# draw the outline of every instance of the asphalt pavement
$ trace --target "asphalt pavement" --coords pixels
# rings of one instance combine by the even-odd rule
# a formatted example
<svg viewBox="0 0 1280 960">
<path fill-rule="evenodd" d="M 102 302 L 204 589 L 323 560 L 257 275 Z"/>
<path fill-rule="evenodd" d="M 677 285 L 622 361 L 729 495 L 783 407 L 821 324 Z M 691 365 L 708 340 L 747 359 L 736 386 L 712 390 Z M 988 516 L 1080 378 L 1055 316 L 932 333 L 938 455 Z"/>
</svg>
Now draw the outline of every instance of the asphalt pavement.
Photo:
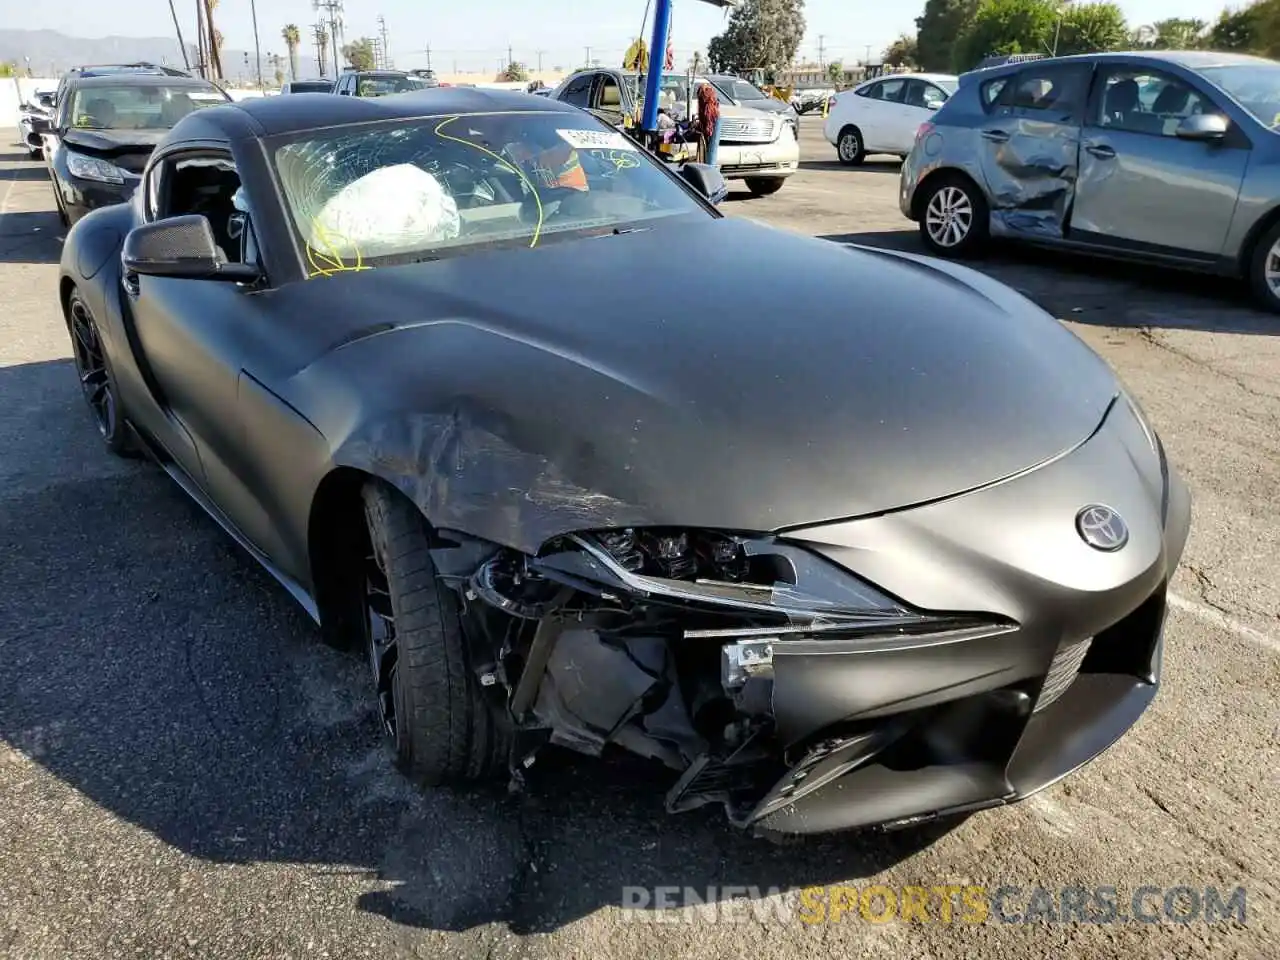
<svg viewBox="0 0 1280 960">
<path fill-rule="evenodd" d="M 660 780 L 643 767 L 555 757 L 534 768 L 529 790 L 416 791 L 393 772 L 373 717 L 360 661 L 327 649 L 294 603 L 153 466 L 113 459 L 101 447 L 79 395 L 54 290 L 61 235 L 45 173 L 0 132 L 0 958 L 240 957 L 743 958 L 1004 956 L 1265 957 L 1280 939 L 1280 518 L 1280 318 L 1256 312 L 1233 283 L 1051 255 L 1002 250 L 979 266 L 1045 305 L 1109 360 L 1142 403 L 1194 493 L 1193 532 L 1172 592 L 1163 688 L 1153 707 L 1117 746 L 1082 771 L 1025 803 L 927 829 L 776 845 L 739 836 L 713 811 L 666 817 Z M 897 163 L 842 168 L 806 117 L 802 169 L 776 196 L 754 200 L 736 186 L 726 210 L 840 241 L 920 250 L 912 228 L 896 211 Z M 910 920 L 884 913 L 885 895 L 901 903 L 905 886 L 1005 891 L 1001 910 Z M 1064 922 L 1063 888 L 1116 888 L 1115 922 Z M 1210 887 L 1226 898 L 1241 887 L 1247 917 L 1204 922 Z M 1201 910 L 1183 923 L 1164 916 L 1164 894 L 1178 886 L 1193 892 Z M 712 906 L 667 906 L 690 895 L 656 887 L 699 890 Z M 1137 895 L 1156 922 L 1124 918 Z M 857 897 L 870 885 L 884 887 L 870 908 Z"/>
</svg>

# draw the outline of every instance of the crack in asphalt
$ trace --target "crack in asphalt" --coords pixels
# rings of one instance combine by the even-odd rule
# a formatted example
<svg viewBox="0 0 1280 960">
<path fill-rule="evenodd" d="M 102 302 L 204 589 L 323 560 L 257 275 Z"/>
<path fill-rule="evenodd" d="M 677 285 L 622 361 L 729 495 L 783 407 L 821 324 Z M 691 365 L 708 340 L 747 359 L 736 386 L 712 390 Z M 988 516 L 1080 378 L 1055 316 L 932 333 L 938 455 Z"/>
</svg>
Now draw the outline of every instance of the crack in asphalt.
<svg viewBox="0 0 1280 960">
<path fill-rule="evenodd" d="M 1152 326 L 1144 325 L 1137 328 L 1138 337 L 1155 347 L 1166 351 L 1192 364 L 1232 383 L 1251 396 L 1259 399 L 1273 401 L 1280 399 L 1274 394 L 1261 391 L 1247 383 L 1242 376 L 1220 369 L 1211 362 L 1174 346 L 1156 334 Z M 1268 417 L 1274 420 L 1278 416 L 1272 412 Z"/>
</svg>

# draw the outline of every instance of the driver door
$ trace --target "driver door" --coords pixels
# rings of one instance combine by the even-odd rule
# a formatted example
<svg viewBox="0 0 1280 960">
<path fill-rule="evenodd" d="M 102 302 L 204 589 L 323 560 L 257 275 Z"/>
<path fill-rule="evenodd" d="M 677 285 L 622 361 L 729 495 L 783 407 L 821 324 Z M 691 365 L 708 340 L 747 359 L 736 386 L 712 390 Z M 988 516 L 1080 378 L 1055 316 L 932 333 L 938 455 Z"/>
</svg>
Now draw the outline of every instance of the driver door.
<svg viewBox="0 0 1280 960">
<path fill-rule="evenodd" d="M 1212 92 L 1193 81 L 1142 65 L 1108 62 L 1099 72 L 1083 137 L 1076 202 L 1071 222 L 1071 238 L 1108 246 L 1124 246 L 1209 259 L 1222 253 L 1251 151 L 1249 137 L 1233 123 L 1224 138 L 1210 142 L 1179 139 L 1176 131 L 1180 122 L 1190 116 L 1223 113 Z"/>
<path fill-rule="evenodd" d="M 244 478 L 253 475 L 241 416 L 242 394 L 258 385 L 242 383 L 246 359 L 271 355 L 270 323 L 263 290 L 244 284 L 224 281 L 125 274 L 124 285 L 143 366 L 158 403 L 176 428 L 169 431 L 190 444 L 179 442 L 171 453 L 187 478 L 226 521 L 267 556 L 280 559 L 286 552 L 276 524 Z M 257 263 L 259 254 L 244 192 L 235 199 L 241 181 L 230 149 L 203 147 L 173 150 L 152 164 L 147 184 L 147 219 L 160 221 L 185 214 L 201 214 L 208 220 L 219 247 L 228 261 Z M 282 564 L 292 577 L 301 572 L 296 560 Z"/>
</svg>

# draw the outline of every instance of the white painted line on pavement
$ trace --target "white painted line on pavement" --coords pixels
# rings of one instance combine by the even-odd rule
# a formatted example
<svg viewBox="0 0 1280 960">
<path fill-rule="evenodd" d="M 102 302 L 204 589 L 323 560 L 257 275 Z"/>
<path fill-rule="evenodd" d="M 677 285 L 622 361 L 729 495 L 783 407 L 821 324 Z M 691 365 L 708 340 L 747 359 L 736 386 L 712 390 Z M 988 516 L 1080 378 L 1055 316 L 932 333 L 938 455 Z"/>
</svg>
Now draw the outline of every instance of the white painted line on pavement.
<svg viewBox="0 0 1280 960">
<path fill-rule="evenodd" d="M 11 171 L 9 179 L 9 184 L 2 199 L 0 199 L 0 216 L 4 215 L 7 211 L 11 196 L 18 180 L 17 176 L 18 168 L 14 167 Z"/>
<path fill-rule="evenodd" d="M 1205 604 L 1185 598 L 1170 591 L 1167 596 L 1168 603 L 1172 606 L 1204 621 L 1223 628 L 1239 637 L 1250 641 L 1280 655 L 1280 640 L 1244 624 Z"/>
</svg>

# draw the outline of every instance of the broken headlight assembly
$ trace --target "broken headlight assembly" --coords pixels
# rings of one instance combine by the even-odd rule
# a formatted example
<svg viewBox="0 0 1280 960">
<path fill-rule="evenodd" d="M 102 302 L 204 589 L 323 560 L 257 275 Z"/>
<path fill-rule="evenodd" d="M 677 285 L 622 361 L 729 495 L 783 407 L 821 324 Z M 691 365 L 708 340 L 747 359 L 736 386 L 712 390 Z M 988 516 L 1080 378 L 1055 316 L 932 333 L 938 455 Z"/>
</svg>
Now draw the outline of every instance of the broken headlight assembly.
<svg viewBox="0 0 1280 960">
<path fill-rule="evenodd" d="M 748 635 L 756 631 L 776 633 L 854 632 L 915 625 L 929 619 L 807 549 L 776 540 L 715 531 L 660 529 L 621 530 L 567 535 L 548 545 L 530 565 L 552 579 L 563 577 L 575 585 L 591 584 L 607 598 L 680 606 L 711 621 L 730 617 L 737 623 L 689 628 L 687 638 Z"/>
</svg>

